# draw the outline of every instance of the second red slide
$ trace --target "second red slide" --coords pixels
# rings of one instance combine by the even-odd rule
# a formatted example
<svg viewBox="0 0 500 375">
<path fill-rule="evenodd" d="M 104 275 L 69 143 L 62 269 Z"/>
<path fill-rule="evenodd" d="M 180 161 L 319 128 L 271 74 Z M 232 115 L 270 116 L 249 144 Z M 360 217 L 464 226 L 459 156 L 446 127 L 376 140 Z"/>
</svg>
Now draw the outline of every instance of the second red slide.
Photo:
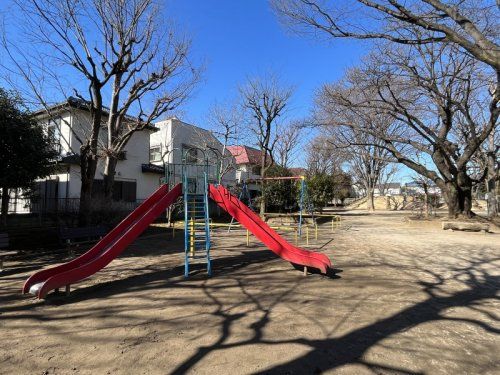
<svg viewBox="0 0 500 375">
<path fill-rule="evenodd" d="M 332 268 L 331 260 L 323 254 L 302 249 L 295 246 L 289 243 L 275 231 L 266 224 L 259 216 L 221 185 L 217 186 L 210 184 L 209 189 L 210 198 L 233 217 L 242 225 L 251 232 L 271 250 L 283 259 L 295 264 L 319 269 L 322 273 L 326 274 L 328 269 Z"/>
</svg>

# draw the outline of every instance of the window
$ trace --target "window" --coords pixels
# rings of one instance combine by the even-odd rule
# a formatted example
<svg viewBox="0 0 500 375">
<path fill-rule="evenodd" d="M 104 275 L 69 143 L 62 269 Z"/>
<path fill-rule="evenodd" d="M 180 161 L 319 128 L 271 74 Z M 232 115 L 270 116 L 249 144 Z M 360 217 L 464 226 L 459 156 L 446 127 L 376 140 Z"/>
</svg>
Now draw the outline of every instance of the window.
<svg viewBox="0 0 500 375">
<path fill-rule="evenodd" d="M 115 181 L 113 189 L 113 199 L 119 201 L 132 202 L 136 202 L 136 181 Z"/>
<path fill-rule="evenodd" d="M 161 149 L 161 145 L 157 145 L 159 146 L 153 146 L 150 148 L 149 159 L 150 162 L 158 162 L 162 160 Z"/>
<path fill-rule="evenodd" d="M 56 126 L 52 123 L 47 126 L 47 133 L 49 140 L 53 142 L 54 141 L 56 140 Z"/>
<path fill-rule="evenodd" d="M 60 137 L 60 130 L 61 120 L 59 119 L 50 119 L 47 125 L 47 134 L 49 138 L 53 141 L 59 141 Z"/>
<path fill-rule="evenodd" d="M 98 137 L 100 142 L 101 142 L 105 145 L 109 144 L 108 143 L 108 132 L 107 125 L 102 125 L 99 131 Z"/>
<path fill-rule="evenodd" d="M 47 125 L 47 135 L 52 146 L 56 152 L 56 153 L 60 154 L 61 150 L 60 143 L 60 129 L 61 121 L 60 119 L 56 119 L 54 120 L 50 120 L 48 124 Z"/>
</svg>

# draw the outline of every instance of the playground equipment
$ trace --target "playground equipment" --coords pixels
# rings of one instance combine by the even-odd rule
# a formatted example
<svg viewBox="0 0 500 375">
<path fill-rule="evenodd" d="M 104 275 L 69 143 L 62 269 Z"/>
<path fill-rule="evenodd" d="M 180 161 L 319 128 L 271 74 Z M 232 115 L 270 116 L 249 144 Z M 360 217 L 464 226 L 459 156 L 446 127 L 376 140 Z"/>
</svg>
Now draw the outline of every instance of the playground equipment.
<svg viewBox="0 0 500 375">
<path fill-rule="evenodd" d="M 210 254 L 211 247 L 210 236 L 209 198 L 226 211 L 277 255 L 283 259 L 298 265 L 317 269 L 324 273 L 333 266 L 326 255 L 301 249 L 289 243 L 263 221 L 247 206 L 220 184 L 210 183 L 213 173 L 218 174 L 217 167 L 210 166 L 206 157 L 204 164 L 194 165 L 186 163 L 184 158 L 181 175 L 177 177 L 175 173 L 167 176 L 164 184 L 87 252 L 69 262 L 37 272 L 28 278 L 23 287 L 23 293 L 32 293 L 43 299 L 49 291 L 63 287 L 69 292 L 70 285 L 88 278 L 103 268 L 119 255 L 158 217 L 180 197 L 184 198 L 185 266 L 184 276 L 188 277 L 191 264 L 199 259 L 206 263 L 208 276 L 212 274 Z M 174 187 L 169 191 L 169 185 Z M 176 182 L 179 178 L 183 182 Z"/>
<path fill-rule="evenodd" d="M 245 199 L 248 203 L 248 207 L 254 212 L 254 208 L 252 202 L 252 198 L 248 189 L 248 185 L 246 181 L 244 181 L 242 185 L 242 189 L 239 195 L 238 199 L 241 200 Z M 234 217 L 232 217 L 230 223 L 228 227 L 228 233 L 229 233 L 233 225 L 234 221 Z"/>
<path fill-rule="evenodd" d="M 319 269 L 322 273 L 326 273 L 328 268 L 331 268 L 331 263 L 329 259 L 326 255 L 309 251 L 296 247 L 289 243 L 276 232 L 272 229 L 255 213 L 229 192 L 226 188 L 221 185 L 216 186 L 211 184 L 209 186 L 209 196 L 221 207 L 252 233 L 271 250 L 276 254 L 282 258 L 293 263 L 308 267 Z"/>
<path fill-rule="evenodd" d="M 307 186 L 306 180 L 305 176 L 279 176 L 277 177 L 263 177 L 265 178 L 247 180 L 243 183 L 246 185 L 246 183 L 252 181 L 264 183 L 267 181 L 295 180 L 300 181 L 299 211 L 298 214 L 299 219 L 298 228 L 298 235 L 301 236 L 303 224 L 304 212 L 309 212 L 310 217 L 311 216 L 313 221 L 315 221 L 314 212 L 312 205 L 310 202 Z"/>
<path fill-rule="evenodd" d="M 184 203 L 185 261 L 185 267 L 184 276 L 188 278 L 189 274 L 190 264 L 201 260 L 206 262 L 207 274 L 211 276 L 211 266 L 210 249 L 211 245 L 210 238 L 210 230 L 209 226 L 210 220 L 209 214 L 208 183 L 209 179 L 215 181 L 219 180 L 218 162 L 215 166 L 209 164 L 209 159 L 203 150 L 199 150 L 203 155 L 203 163 L 199 164 L 191 164 L 187 163 L 187 151 L 183 158 L 183 181 Z"/>
<path fill-rule="evenodd" d="M 172 190 L 168 191 L 168 185 L 163 185 L 153 194 L 87 252 L 67 263 L 35 273 L 26 281 L 23 287 L 23 293 L 30 293 L 35 294 L 40 298 L 44 298 L 49 291 L 62 287 L 69 291 L 69 286 L 90 276 L 103 268 L 119 255 L 131 243 L 169 206 L 182 194 L 182 185 L 178 184 Z"/>
</svg>

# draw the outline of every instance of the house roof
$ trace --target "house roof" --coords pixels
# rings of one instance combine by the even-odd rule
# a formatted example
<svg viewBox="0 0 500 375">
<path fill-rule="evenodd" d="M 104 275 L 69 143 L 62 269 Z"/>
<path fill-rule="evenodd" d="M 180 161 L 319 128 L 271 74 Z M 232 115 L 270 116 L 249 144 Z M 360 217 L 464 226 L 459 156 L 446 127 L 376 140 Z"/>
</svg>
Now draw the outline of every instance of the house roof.
<svg viewBox="0 0 500 375">
<path fill-rule="evenodd" d="M 50 111 L 58 111 L 70 108 L 78 109 L 84 111 L 90 111 L 89 106 L 90 102 L 77 98 L 69 96 L 66 101 L 55 104 L 47 108 L 40 109 L 33 112 L 33 116 L 41 116 L 48 113 L 50 117 Z M 138 118 L 131 116 L 125 116 L 125 120 L 129 122 L 135 122 L 140 121 Z M 155 126 L 151 125 L 144 126 L 144 130 L 156 131 L 158 130 Z M 103 105 L 103 115 L 108 117 L 109 113 L 109 109 Z"/>
<path fill-rule="evenodd" d="M 236 164 L 261 164 L 261 157 L 262 153 L 260 150 L 247 146 L 228 146 L 227 149 L 234 157 L 236 161 Z"/>
</svg>

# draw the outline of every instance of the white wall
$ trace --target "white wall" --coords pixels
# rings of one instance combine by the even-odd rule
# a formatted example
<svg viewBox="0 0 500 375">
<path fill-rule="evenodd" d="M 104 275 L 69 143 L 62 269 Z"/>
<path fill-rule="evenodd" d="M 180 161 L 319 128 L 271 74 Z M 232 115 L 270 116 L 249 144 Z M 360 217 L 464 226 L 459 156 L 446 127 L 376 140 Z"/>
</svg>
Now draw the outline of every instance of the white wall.
<svg viewBox="0 0 500 375">
<path fill-rule="evenodd" d="M 135 181 L 137 186 L 136 199 L 140 200 L 148 198 L 159 186 L 160 182 L 160 175 L 151 173 L 142 173 L 141 164 L 148 164 L 149 160 L 149 131 L 141 131 L 133 134 L 125 148 L 126 154 L 126 159 L 118 161 L 116 168 L 115 181 Z M 81 178 L 80 167 L 77 165 L 71 165 L 70 197 L 80 197 Z M 98 162 L 95 178 L 103 180 L 105 160 L 101 158 Z"/>
<path fill-rule="evenodd" d="M 118 161 L 116 169 L 115 181 L 136 181 L 137 190 L 136 199 L 140 200 L 148 197 L 158 188 L 161 175 L 142 172 L 141 165 L 149 163 L 150 134 L 151 130 L 142 130 L 134 133 L 125 147 L 126 155 L 126 159 Z M 61 113 L 60 129 L 59 130 L 62 157 L 74 153 L 79 154 L 81 144 L 77 138 L 85 139 L 88 134 L 91 123 L 90 116 L 87 112 L 81 110 L 71 109 L 73 110 Z M 59 194 L 59 198 L 79 198 L 80 194 L 81 180 L 80 168 L 79 165 L 71 165 L 68 173 L 59 173 L 48 178 L 50 179 L 59 178 L 60 183 Z M 104 159 L 100 159 L 97 168 L 95 178 L 102 179 L 104 171 Z M 105 146 L 107 137 L 107 128 L 103 125 L 99 138 L 100 147 Z M 42 117 L 40 121 L 46 121 Z"/>
<path fill-rule="evenodd" d="M 238 181 L 239 182 L 243 182 L 243 180 L 250 179 L 260 179 L 260 174 L 257 174 L 253 173 L 253 169 L 256 165 L 246 163 L 248 164 L 240 164 L 237 166 L 236 177 Z"/>
<path fill-rule="evenodd" d="M 183 156 L 183 146 L 189 146 L 196 147 L 202 150 L 207 150 L 207 148 L 214 148 L 222 152 L 223 145 L 214 137 L 210 131 L 196 126 L 185 123 L 175 118 L 172 118 L 159 122 L 155 125 L 159 130 L 158 132 L 151 134 L 151 146 L 158 145 L 162 145 L 162 153 L 168 153 L 168 157 L 165 161 L 170 163 L 181 164 Z M 212 152 L 206 151 L 209 160 L 215 158 Z M 203 158 L 202 152 L 198 156 L 201 162 Z"/>
<path fill-rule="evenodd" d="M 162 166 L 164 161 L 171 164 L 175 164 L 176 182 L 181 180 L 181 166 L 185 147 L 195 147 L 206 152 L 204 156 L 202 151 L 198 151 L 199 164 L 203 164 L 206 156 L 209 160 L 211 178 L 215 178 L 216 165 L 217 159 L 215 152 L 208 150 L 212 147 L 222 153 L 223 145 L 214 137 L 212 133 L 205 129 L 185 123 L 175 118 L 158 122 L 155 126 L 160 130 L 150 135 L 150 143 L 151 147 L 160 145 L 165 160 L 151 163 Z M 235 181 L 235 173 L 234 169 L 224 175 L 223 180 L 223 184 L 228 185 L 234 185 Z M 188 170 L 188 175 L 196 175 L 196 168 L 193 167 Z M 234 158 L 230 157 L 232 165 L 234 165 Z"/>
</svg>

